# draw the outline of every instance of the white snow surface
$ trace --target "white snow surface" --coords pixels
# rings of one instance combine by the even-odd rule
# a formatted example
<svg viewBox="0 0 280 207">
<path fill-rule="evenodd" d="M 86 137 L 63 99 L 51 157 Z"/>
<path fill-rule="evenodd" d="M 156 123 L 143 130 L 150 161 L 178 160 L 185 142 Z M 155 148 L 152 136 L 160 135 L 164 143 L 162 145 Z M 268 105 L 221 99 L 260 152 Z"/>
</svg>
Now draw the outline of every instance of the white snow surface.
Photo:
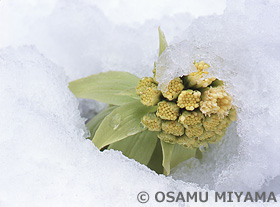
<svg viewBox="0 0 280 207">
<path fill-rule="evenodd" d="M 186 39 L 169 47 L 158 60 L 157 66 L 159 81 L 162 88 L 173 78 L 182 74 L 189 74 L 193 67 L 193 60 L 203 60 L 211 66 L 209 76 L 213 75 L 225 82 L 228 90 L 233 97 L 233 102 L 238 110 L 238 119 L 236 124 L 232 125 L 223 142 L 212 146 L 201 163 L 194 166 L 195 170 L 184 165 L 173 174 L 175 178 L 187 181 L 194 181 L 202 185 L 206 184 L 217 190 L 260 190 L 265 185 L 270 185 L 275 182 L 279 183 L 280 167 L 279 161 L 280 157 L 279 149 L 280 145 L 280 116 L 280 104 L 279 85 L 280 71 L 276 68 L 280 63 L 279 47 L 280 39 L 280 27 L 277 23 L 280 19 L 280 3 L 275 1 L 246 1 L 243 9 L 237 11 L 230 6 L 222 16 L 202 17 L 193 21 L 192 25 L 185 31 Z M 273 190 L 280 194 L 280 187 Z"/>
<path fill-rule="evenodd" d="M 144 206 L 137 201 L 137 194 L 141 191 L 147 191 L 151 196 L 157 191 L 208 191 L 210 195 L 209 202 L 204 204 L 192 202 L 191 206 L 228 206 L 232 203 L 214 203 L 213 191 L 275 191 L 280 201 L 280 167 L 279 163 L 280 131 L 280 88 L 279 84 L 280 73 L 278 69 L 280 57 L 280 3 L 275 0 L 266 0 L 228 1 L 224 14 L 219 6 L 216 10 L 218 14 L 195 18 L 201 13 L 182 9 L 188 4 L 178 1 L 178 7 L 173 5 L 173 1 L 155 2 L 161 9 L 137 16 L 137 8 L 144 9 L 148 1 L 137 7 L 128 1 L 108 1 L 108 6 L 100 1 L 81 0 L 21 1 L 0 1 L 0 95 L 0 206 Z M 173 77 L 188 73 L 194 60 L 203 60 L 211 65 L 210 73 L 224 80 L 238 110 L 238 121 L 231 125 L 223 141 L 217 145 L 211 145 L 201 162 L 194 159 L 181 164 L 172 171 L 171 177 L 158 175 L 144 166 L 123 156 L 120 152 L 111 151 L 99 152 L 91 142 L 86 140 L 85 113 L 93 113 L 103 107 L 93 101 L 78 101 L 67 87 L 69 81 L 102 71 L 115 70 L 124 70 L 140 76 L 151 75 L 153 64 L 157 60 L 159 74 L 167 68 L 159 68 L 163 63 L 168 65 L 166 76 L 159 77 L 160 83 L 164 84 Z M 170 46 L 158 60 L 157 55 L 158 42 L 157 28 L 159 24 L 164 31 Z M 188 206 L 188 203 L 161 203 L 161 206 Z M 263 206 L 264 204 L 239 203 L 238 206 Z M 153 198 L 145 206 L 158 206 Z M 215 13 L 212 4 L 204 14 Z M 131 20 L 124 15 L 125 7 L 131 15 Z"/>
<path fill-rule="evenodd" d="M 115 206 L 143 206 L 136 199 L 139 192 L 146 191 L 152 196 L 158 191 L 206 192 L 206 190 L 194 184 L 176 181 L 169 177 L 158 175 L 147 167 L 125 157 L 118 151 L 109 151 L 101 152 L 89 141 L 84 138 L 87 133 L 84 122 L 78 110 L 78 101 L 67 87 L 67 80 L 62 69 L 54 64 L 43 56 L 33 47 L 24 46 L 16 49 L 12 48 L 7 48 L 0 51 L 1 86 L 0 91 L 3 97 L 0 101 L 1 106 L 0 135 L 0 206 Z M 214 205 L 214 192 L 209 190 L 210 196 L 207 204 Z M 185 206 L 184 203 L 165 203 L 161 206 Z M 147 205 L 155 207 L 158 203 L 152 198 Z M 200 203 L 193 203 L 192 206 L 200 206 Z M 223 206 L 223 202 L 216 205 Z"/>
</svg>

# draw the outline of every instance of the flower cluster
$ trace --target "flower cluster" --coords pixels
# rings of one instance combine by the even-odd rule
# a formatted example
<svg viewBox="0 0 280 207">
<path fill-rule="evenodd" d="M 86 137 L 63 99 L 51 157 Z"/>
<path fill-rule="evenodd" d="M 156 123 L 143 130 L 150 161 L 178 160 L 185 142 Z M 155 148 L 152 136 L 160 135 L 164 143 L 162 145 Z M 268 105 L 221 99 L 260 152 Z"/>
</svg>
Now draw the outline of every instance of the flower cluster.
<svg viewBox="0 0 280 207">
<path fill-rule="evenodd" d="M 70 90 L 74 93 L 76 97 L 96 100 L 110 105 L 91 119 L 86 125 L 91 133 L 90 138 L 97 148 L 101 150 L 110 149 L 119 150 L 126 156 L 133 159 L 159 173 L 169 175 L 171 169 L 180 163 L 193 157 L 200 159 L 202 158 L 201 148 L 206 147 L 210 143 L 214 143 L 220 141 L 229 126 L 236 118 L 236 112 L 232 104 L 232 99 L 225 89 L 223 81 L 213 77 L 209 77 L 208 69 L 211 66 L 203 61 L 193 63 L 197 70 L 189 74 L 175 78 L 168 83 L 164 91 L 159 89 L 157 79 L 157 63 L 154 61 L 153 77 L 145 77 L 141 79 L 134 75 L 126 72 L 116 71 L 111 71 L 92 75 L 78 80 L 72 81 L 69 85 Z M 159 58 L 168 46 L 164 33 L 159 29 Z"/>
<path fill-rule="evenodd" d="M 170 81 L 166 91 L 160 91 L 158 88 L 158 82 L 153 77 L 145 77 L 140 80 L 136 88 L 136 92 L 140 97 L 141 103 L 147 106 L 153 106 L 157 105 L 157 112 L 145 115 L 142 119 L 142 123 L 149 131 L 159 131 L 158 138 L 169 143 L 177 143 L 187 148 L 196 148 L 220 141 L 224 135 L 231 122 L 236 120 L 236 112 L 231 103 L 232 99 L 225 89 L 222 81 L 214 77 L 208 78 L 208 72 L 207 70 L 210 66 L 203 61 L 198 62 L 194 62 L 197 71 L 185 76 L 178 77 Z"/>
</svg>

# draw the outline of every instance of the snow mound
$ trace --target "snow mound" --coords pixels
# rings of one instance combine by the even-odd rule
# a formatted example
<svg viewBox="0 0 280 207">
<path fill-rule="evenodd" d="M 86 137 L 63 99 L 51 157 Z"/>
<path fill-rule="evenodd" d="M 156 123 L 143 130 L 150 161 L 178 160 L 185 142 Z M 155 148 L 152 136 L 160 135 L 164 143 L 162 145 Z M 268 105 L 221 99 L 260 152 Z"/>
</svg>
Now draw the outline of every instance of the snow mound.
<svg viewBox="0 0 280 207">
<path fill-rule="evenodd" d="M 125 157 L 120 152 L 112 151 L 101 152 L 89 141 L 84 138 L 87 133 L 85 129 L 84 120 L 80 117 L 77 100 L 67 87 L 67 79 L 61 69 L 43 56 L 34 48 L 34 47 L 27 46 L 16 49 L 8 48 L 0 50 L 0 92 L 1 96 L 0 103 L 0 195 L 0 206 L 7 206 L 133 206 L 143 206 L 137 200 L 137 194 L 142 191 L 148 192 L 151 196 L 147 206 L 154 206 L 159 205 L 152 196 L 159 191 L 205 192 L 207 191 L 193 184 L 176 181 L 169 177 L 158 175 L 147 167 Z M 208 205 L 223 206 L 224 203 L 214 203 L 214 191 L 210 191 Z M 184 206 L 184 203 L 165 203 L 161 206 Z M 200 206 L 200 203 L 193 203 L 192 206 Z M 239 206 L 249 206 L 246 203 Z"/>
<path fill-rule="evenodd" d="M 202 185 L 208 184 L 211 189 L 220 190 L 235 190 L 239 191 L 250 190 L 261 190 L 264 185 L 268 185 L 275 178 L 280 176 L 279 158 L 280 130 L 279 126 L 280 120 L 280 105 L 279 84 L 280 72 L 278 68 L 280 61 L 279 55 L 280 27 L 278 23 L 280 19 L 280 4 L 275 1 L 246 1 L 243 5 L 244 9 L 240 11 L 239 2 L 228 7 L 224 14 L 220 16 L 202 17 L 195 20 L 185 32 L 185 40 L 169 47 L 158 60 L 158 78 L 162 88 L 170 80 L 176 76 L 189 73 L 193 68 L 193 60 L 203 60 L 211 66 L 209 70 L 210 74 L 225 81 L 227 89 L 232 96 L 238 111 L 238 121 L 232 125 L 222 143 L 212 146 L 201 163 L 196 163 L 193 169 L 183 166 L 172 175 L 176 178 L 188 181 L 193 181 Z M 280 193 L 279 186 L 274 191 Z M 169 67 L 162 67 L 165 63 Z M 234 10 L 238 6 L 239 10 Z"/>
<path fill-rule="evenodd" d="M 280 3 L 275 0 L 247 0 L 229 1 L 224 15 L 214 15 L 193 20 L 189 14 L 176 14 L 157 20 L 143 21 L 145 14 L 141 20 L 144 24 L 115 24 L 108 12 L 103 13 L 100 9 L 105 4 L 86 0 L 51 0 L 20 2 L 16 0 L 0 1 L 0 22 L 1 32 L 0 47 L 12 45 L 33 44 L 45 55 L 41 55 L 34 47 L 6 48 L 0 51 L 0 206 L 137 206 L 138 202 L 136 196 L 141 191 L 146 191 L 151 194 L 157 191 L 183 191 L 214 190 L 265 191 L 280 194 L 279 138 L 280 108 L 279 84 L 280 74 L 278 69 L 280 57 Z M 189 73 L 193 68 L 193 60 L 203 60 L 211 65 L 210 73 L 226 82 L 228 91 L 233 95 L 234 103 L 238 108 L 238 121 L 232 124 L 222 142 L 209 148 L 201 162 L 194 159 L 182 164 L 172 172 L 173 179 L 159 176 L 145 167 L 129 159 L 114 151 L 99 152 L 90 141 L 84 139 L 87 133 L 84 122 L 78 109 L 78 101 L 67 88 L 67 83 L 72 80 L 102 71 L 113 70 L 124 70 L 140 76 L 150 75 L 157 56 L 158 40 L 157 28 L 159 24 L 165 33 L 170 46 L 157 61 L 160 83 L 163 85 L 176 76 Z M 84 101 L 80 106 L 83 117 L 92 115 L 101 108 L 91 101 Z M 207 205 L 224 206 L 224 203 L 214 203 L 211 196 Z M 168 203 L 166 206 L 184 206 L 184 204 Z M 159 204 L 152 201 L 146 205 L 155 206 Z M 238 206 L 248 206 L 250 203 L 239 203 Z M 182 29 L 187 28 L 181 35 Z"/>
<path fill-rule="evenodd" d="M 157 191 L 184 190 L 194 191 L 203 190 L 194 185 L 183 183 L 164 176 L 159 176 L 144 166 L 123 156 L 120 152 L 112 151 L 100 152 L 90 141 L 85 139 L 86 132 L 84 122 L 78 111 L 78 101 L 68 89 L 68 83 L 62 69 L 54 64 L 43 56 L 33 47 L 24 46 L 17 49 L 9 48 L 0 50 L 0 115 L 0 206 L 136 206 L 141 204 L 137 201 L 137 194 L 143 190 L 153 194 Z M 150 205 L 156 205 L 155 201 L 151 200 Z"/>
</svg>

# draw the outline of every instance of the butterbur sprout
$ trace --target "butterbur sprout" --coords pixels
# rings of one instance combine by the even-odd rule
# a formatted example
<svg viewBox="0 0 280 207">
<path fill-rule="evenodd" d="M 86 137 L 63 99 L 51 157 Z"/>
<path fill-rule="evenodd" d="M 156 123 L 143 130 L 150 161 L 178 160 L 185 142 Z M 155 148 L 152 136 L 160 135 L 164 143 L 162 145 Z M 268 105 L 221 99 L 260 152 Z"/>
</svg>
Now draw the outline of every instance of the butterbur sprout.
<svg viewBox="0 0 280 207">
<path fill-rule="evenodd" d="M 200 110 L 206 115 L 217 114 L 222 117 L 225 115 L 228 115 L 228 113 L 232 106 L 231 101 L 232 100 L 231 96 L 227 93 L 223 87 L 224 86 L 212 87 L 211 86 L 205 90 L 204 91 L 202 94 L 200 105 Z"/>
<path fill-rule="evenodd" d="M 157 135 L 159 139 L 167 143 L 174 144 L 177 142 L 177 139 L 175 135 L 170 134 L 163 131 L 164 132 L 161 132 Z"/>
<path fill-rule="evenodd" d="M 189 89 L 181 92 L 178 98 L 177 105 L 181 108 L 185 108 L 187 110 L 193 111 L 194 109 L 199 107 L 199 105 L 201 93 L 200 91 L 194 91 L 190 89 Z"/>
<path fill-rule="evenodd" d="M 198 139 L 197 137 L 193 138 L 189 138 L 188 136 L 184 135 L 180 137 L 176 140 L 178 145 L 182 146 L 188 149 L 199 148 L 200 146 L 200 142 L 199 144 Z"/>
<path fill-rule="evenodd" d="M 221 121 L 222 119 L 216 114 L 212 114 L 214 115 L 208 116 L 206 117 L 203 122 L 203 127 L 204 127 L 206 131 L 211 131 L 215 130 Z"/>
<path fill-rule="evenodd" d="M 146 165 L 152 169 L 159 173 L 169 174 L 171 167 L 175 166 L 179 163 L 194 157 L 200 160 L 201 156 L 195 156 L 200 153 L 202 148 L 207 148 L 209 144 L 217 143 L 222 139 L 231 123 L 237 119 L 236 109 L 232 104 L 232 98 L 225 88 L 225 85 L 223 81 L 211 76 L 208 70 L 213 70 L 210 65 L 202 60 L 194 60 L 194 65 L 195 71 L 176 77 L 170 81 L 165 89 L 160 89 L 158 85 L 160 81 L 156 80 L 156 61 L 153 67 L 153 77 L 144 77 L 141 79 L 129 73 L 112 71 L 105 73 L 101 73 L 71 82 L 69 86 L 71 90 L 77 97 L 93 99 L 109 104 L 109 106 L 88 122 L 87 126 L 91 134 L 92 142 L 101 150 L 109 149 L 120 150 L 126 156 Z M 159 57 L 168 45 L 164 35 L 159 27 Z M 160 161 L 162 168 L 158 164 Z"/>
<path fill-rule="evenodd" d="M 162 122 L 162 120 L 158 117 L 157 117 L 155 113 L 149 113 L 144 116 L 143 117 L 141 121 L 141 123 L 151 131 L 161 131 L 162 127 L 161 128 Z"/>
<path fill-rule="evenodd" d="M 155 82 L 154 82 L 153 78 L 149 77 L 145 77 L 143 78 L 139 81 L 137 85 L 136 90 L 137 95 L 141 95 L 142 94 L 150 87 L 156 86 Z"/>
<path fill-rule="evenodd" d="M 222 119 L 218 126 L 216 127 L 214 131 L 215 131 L 216 134 L 222 134 L 226 128 L 228 128 L 231 123 L 231 120 L 227 117 L 223 119 Z"/>
<path fill-rule="evenodd" d="M 236 121 L 237 117 L 236 109 L 233 107 L 232 107 L 229 112 L 228 119 L 229 117 L 230 121 Z"/>
<path fill-rule="evenodd" d="M 188 112 L 190 111 L 184 111 L 180 116 L 178 120 L 179 120 L 180 124 L 181 122 L 187 129 L 187 126 L 194 125 L 200 123 L 202 123 L 202 121 L 201 121 L 204 117 L 202 113 L 199 111 L 194 111 Z"/>
<path fill-rule="evenodd" d="M 176 121 L 163 121 L 162 126 L 162 130 L 166 133 L 171 134 L 177 136 L 182 136 L 184 133 L 184 126 L 178 122 Z"/>
<path fill-rule="evenodd" d="M 173 100 L 176 99 L 184 88 L 183 82 L 179 77 L 177 78 L 176 78 L 170 81 L 168 87 L 166 91 L 162 91 L 162 95 L 169 100 Z"/>
<path fill-rule="evenodd" d="M 216 135 L 216 133 L 212 131 L 205 131 L 205 132 L 197 138 L 201 141 L 211 140 L 211 137 L 213 139 Z"/>
<path fill-rule="evenodd" d="M 186 134 L 188 138 L 192 138 L 201 136 L 204 132 L 204 128 L 203 128 L 202 124 L 197 124 L 193 125 L 190 125 L 185 128 L 185 134 Z"/>
<path fill-rule="evenodd" d="M 178 118 L 179 114 L 179 107 L 175 104 L 177 103 L 162 101 L 158 103 L 158 106 L 156 114 L 159 117 L 164 120 L 176 120 Z"/>
<path fill-rule="evenodd" d="M 215 76 L 210 78 L 204 77 L 208 75 L 208 71 L 207 70 L 210 66 L 203 61 L 200 61 L 199 63 L 195 61 L 194 64 L 197 70 L 198 71 L 190 73 L 188 76 L 183 77 L 184 82 L 186 87 L 196 89 L 200 88 L 204 88 L 208 86 L 214 81 L 216 80 Z"/>
<path fill-rule="evenodd" d="M 160 100 L 161 93 L 160 92 L 154 84 L 153 86 L 149 87 L 143 92 L 142 92 L 140 96 L 141 100 L 141 103 L 147 106 L 153 106 L 157 104 Z"/>
</svg>

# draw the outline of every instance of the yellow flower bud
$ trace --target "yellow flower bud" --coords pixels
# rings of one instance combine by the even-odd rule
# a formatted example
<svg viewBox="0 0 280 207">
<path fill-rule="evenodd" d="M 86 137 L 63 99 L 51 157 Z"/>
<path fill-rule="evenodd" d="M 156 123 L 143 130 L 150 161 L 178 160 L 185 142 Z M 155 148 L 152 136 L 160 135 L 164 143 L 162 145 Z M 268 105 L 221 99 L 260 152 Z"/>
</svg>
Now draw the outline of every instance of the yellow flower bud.
<svg viewBox="0 0 280 207">
<path fill-rule="evenodd" d="M 201 124 L 194 124 L 196 125 L 192 125 L 188 126 L 185 130 L 185 135 L 186 133 L 187 137 L 191 138 L 194 137 L 198 137 L 202 135 L 204 131 L 204 130 Z"/>
<path fill-rule="evenodd" d="M 211 137 L 206 141 L 210 144 L 217 143 L 218 142 L 222 139 L 225 134 L 225 130 L 224 132 L 223 130 L 221 134 L 217 134 L 214 136 Z"/>
<path fill-rule="evenodd" d="M 204 140 L 208 142 L 207 143 L 211 144 L 219 142 L 224 136 L 226 131 L 227 130 L 223 130 L 219 132 L 222 132 L 219 134 L 213 135 L 215 136 L 210 137 L 206 140 Z"/>
<path fill-rule="evenodd" d="M 137 95 L 141 95 L 143 93 L 150 87 L 156 86 L 156 84 L 154 82 L 153 78 L 149 77 L 145 77 L 141 79 L 140 80 L 137 85 L 136 89 Z"/>
<path fill-rule="evenodd" d="M 143 117 L 141 121 L 141 123 L 151 131 L 161 131 L 161 127 L 162 121 L 159 117 L 157 117 L 155 113 L 149 113 L 144 116 Z"/>
<path fill-rule="evenodd" d="M 215 132 L 211 131 L 204 131 L 204 132 L 201 136 L 200 135 L 198 139 L 201 141 L 207 141 L 207 139 L 209 139 L 215 136 L 216 136 Z"/>
<path fill-rule="evenodd" d="M 196 87 L 194 88 L 204 88 L 208 86 L 214 81 L 217 79 L 214 77 L 210 77 L 212 78 L 206 78 L 202 80 L 199 80 Z"/>
<path fill-rule="evenodd" d="M 200 145 L 197 137 L 195 138 L 190 138 L 185 135 L 182 136 L 177 138 L 177 142 L 178 144 L 183 146 L 187 148 L 193 149 L 195 148 L 199 148 Z"/>
<path fill-rule="evenodd" d="M 215 131 L 216 134 L 222 134 L 224 130 L 230 126 L 231 122 L 231 120 L 227 117 L 226 117 L 220 121 L 219 125 L 217 125 L 217 126 L 214 131 Z"/>
<path fill-rule="evenodd" d="M 177 103 L 162 101 L 158 103 L 158 107 L 157 110 L 156 115 L 162 119 L 167 120 L 176 120 L 179 115 L 179 107 L 175 104 Z"/>
<path fill-rule="evenodd" d="M 169 100 L 173 100 L 176 99 L 181 92 L 184 88 L 183 82 L 179 77 L 177 78 L 176 78 L 170 81 L 168 86 L 167 91 L 162 91 L 163 96 Z"/>
<path fill-rule="evenodd" d="M 158 81 L 156 81 L 156 62 L 154 62 L 154 68 L 152 72 L 153 72 L 153 80 L 155 84 L 158 84 Z"/>
<path fill-rule="evenodd" d="M 189 125 L 193 125 L 201 123 L 201 119 L 202 120 L 204 116 L 203 115 L 200 111 L 194 111 L 190 112 L 188 111 L 184 111 L 179 118 L 178 122 L 179 121 L 182 125 L 183 124 L 186 129 Z"/>
<path fill-rule="evenodd" d="M 200 91 L 194 91 L 190 89 L 189 89 L 181 92 L 178 98 L 177 105 L 181 108 L 186 108 L 184 109 L 193 111 L 194 109 L 199 107 L 199 105 L 201 93 Z"/>
<path fill-rule="evenodd" d="M 224 86 L 219 86 L 217 87 L 212 87 L 208 88 L 202 93 L 200 105 L 200 110 L 206 115 L 210 115 L 214 113 L 217 113 L 219 117 L 223 117 L 222 118 L 227 115 L 228 115 L 229 111 L 232 106 L 231 101 L 232 100 L 231 96 L 227 93 L 223 87 Z"/>
<path fill-rule="evenodd" d="M 149 87 L 140 95 L 141 103 L 144 105 L 149 106 L 153 106 L 157 104 L 160 100 L 161 94 L 159 90 L 158 90 L 156 86 L 151 86 L 153 87 Z"/>
<path fill-rule="evenodd" d="M 232 121 L 236 120 L 236 110 L 232 106 L 232 97 L 225 91 L 223 82 L 215 77 L 207 78 L 208 72 L 207 70 L 210 66 L 203 61 L 199 62 L 194 62 L 197 71 L 181 78 L 176 78 L 168 83 L 167 91 L 160 91 L 156 88 L 158 83 L 155 79 L 156 67 L 154 63 L 153 78 L 147 77 L 140 80 L 136 88 L 138 96 L 140 94 L 141 101 L 144 105 L 151 106 L 158 104 L 156 113 L 149 113 L 142 117 L 141 123 L 151 131 L 159 131 L 158 138 L 166 142 L 174 144 L 177 143 L 187 148 L 194 149 L 213 143 L 220 141 L 225 134 Z M 163 101 L 160 101 L 163 97 L 167 99 Z"/>
<path fill-rule="evenodd" d="M 176 136 L 163 132 L 162 132 L 157 135 L 159 139 L 163 140 L 163 141 L 171 144 L 175 144 L 176 142 Z"/>
<path fill-rule="evenodd" d="M 199 63 L 195 61 L 194 64 L 197 70 L 197 72 L 194 72 L 189 75 L 195 76 L 202 77 L 206 74 L 208 74 L 208 71 L 207 70 L 210 66 L 203 61 L 200 61 Z"/>
<path fill-rule="evenodd" d="M 236 109 L 232 107 L 229 112 L 228 118 L 232 121 L 236 121 L 237 117 Z"/>
<path fill-rule="evenodd" d="M 221 121 L 222 120 L 217 114 L 213 114 L 210 116 L 205 118 L 203 122 L 203 125 L 206 131 L 214 131 Z"/>
<path fill-rule="evenodd" d="M 222 80 L 216 79 L 217 80 L 213 81 L 211 85 L 212 87 L 223 86 L 223 84 L 224 84 Z"/>
<path fill-rule="evenodd" d="M 184 133 L 184 126 L 178 122 L 176 121 L 163 121 L 162 124 L 162 130 L 167 133 L 170 134 L 177 136 L 182 136 Z"/>
<path fill-rule="evenodd" d="M 217 79 L 215 77 L 207 78 L 203 78 L 199 76 L 195 75 L 192 72 L 192 75 L 184 76 L 183 78 L 185 85 L 187 88 L 191 88 L 195 89 L 204 88 L 208 86 L 214 81 Z"/>
</svg>

